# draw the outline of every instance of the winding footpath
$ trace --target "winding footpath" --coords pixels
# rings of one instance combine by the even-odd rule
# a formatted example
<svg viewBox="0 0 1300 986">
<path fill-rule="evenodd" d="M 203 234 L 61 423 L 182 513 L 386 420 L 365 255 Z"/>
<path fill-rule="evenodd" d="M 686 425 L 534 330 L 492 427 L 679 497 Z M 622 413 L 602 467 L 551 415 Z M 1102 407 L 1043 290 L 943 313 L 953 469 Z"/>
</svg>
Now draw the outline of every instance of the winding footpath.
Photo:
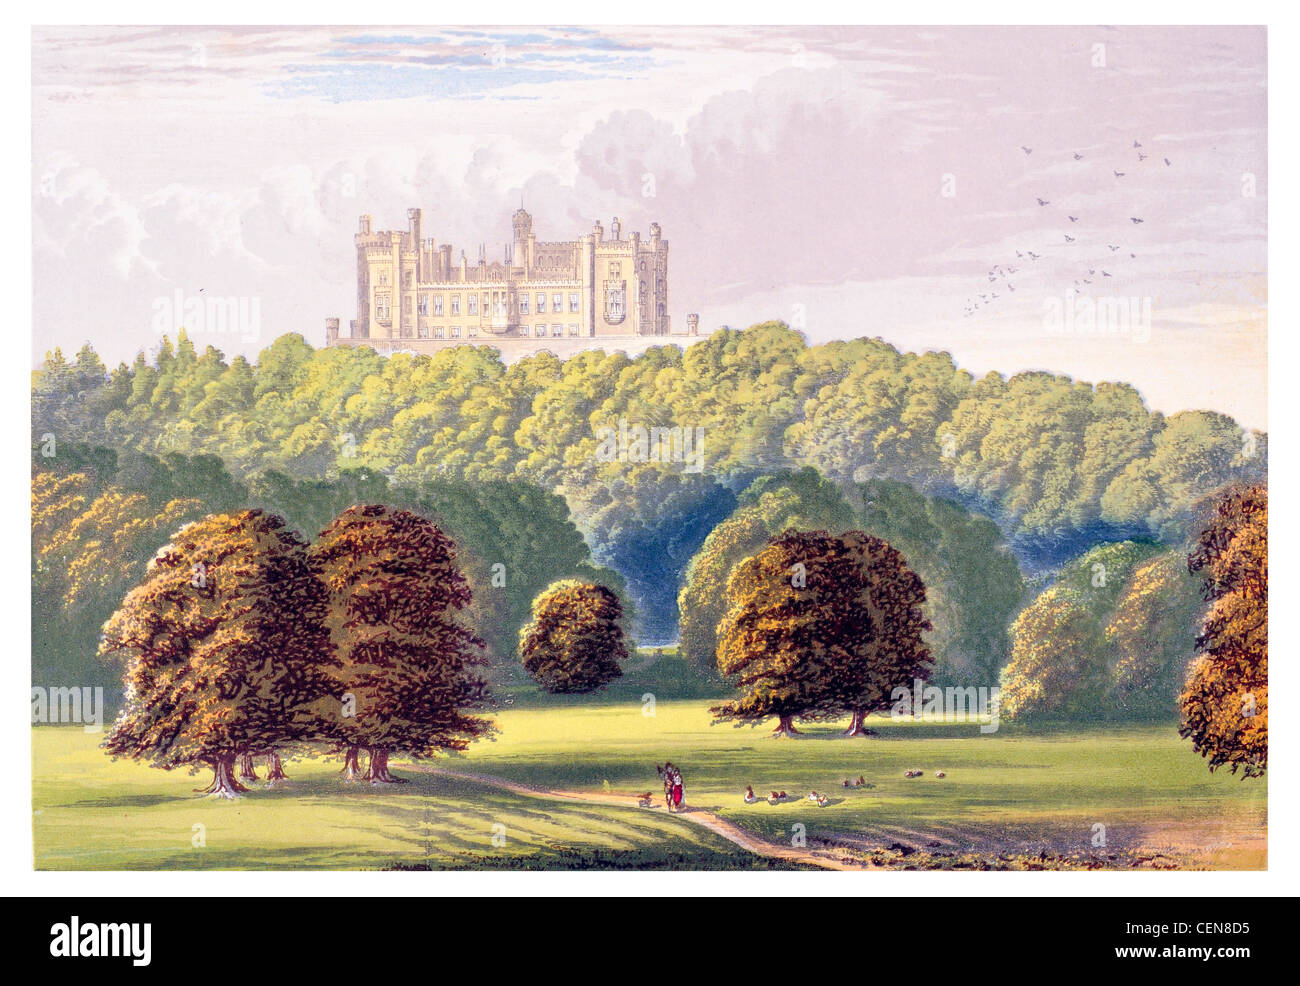
<svg viewBox="0 0 1300 986">
<path fill-rule="evenodd" d="M 863 871 L 863 864 L 813 850 L 774 843 L 759 837 L 709 811 L 698 808 L 689 808 L 685 813 L 673 813 L 672 817 L 704 828 L 720 836 L 738 847 L 766 858 L 832 870 Z M 419 765 L 413 769 L 428 773 L 481 784 L 524 796 L 597 805 L 610 805 L 642 811 L 667 811 L 657 800 L 651 808 L 643 808 L 628 802 L 636 802 L 635 796 L 623 794 L 543 789 L 506 780 L 488 775 Z"/>
</svg>

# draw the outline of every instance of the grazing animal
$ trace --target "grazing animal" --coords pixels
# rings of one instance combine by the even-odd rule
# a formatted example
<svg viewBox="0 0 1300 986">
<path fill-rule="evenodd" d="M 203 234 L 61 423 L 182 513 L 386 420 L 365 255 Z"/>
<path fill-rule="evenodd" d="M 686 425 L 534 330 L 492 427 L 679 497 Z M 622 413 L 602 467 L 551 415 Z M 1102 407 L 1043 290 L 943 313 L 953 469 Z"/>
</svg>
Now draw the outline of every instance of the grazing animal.
<svg viewBox="0 0 1300 986">
<path fill-rule="evenodd" d="M 908 778 L 914 778 L 923 776 L 923 771 L 916 769 L 910 769 L 905 771 L 904 776 Z"/>
<path fill-rule="evenodd" d="M 651 807 L 653 802 L 653 792 L 645 792 L 637 796 L 638 806 L 647 808 Z"/>
<path fill-rule="evenodd" d="M 849 788 L 855 785 L 848 779 L 844 779 L 842 786 L 845 788 Z"/>
<path fill-rule="evenodd" d="M 862 786 L 867 783 L 864 776 L 860 775 L 857 781 L 857 786 Z"/>
<path fill-rule="evenodd" d="M 829 801 L 828 797 L 824 795 L 818 795 L 817 802 L 819 806 L 823 807 L 827 805 Z"/>
<path fill-rule="evenodd" d="M 946 773 L 941 770 L 935 772 L 934 776 L 937 778 L 942 778 L 946 777 Z"/>
<path fill-rule="evenodd" d="M 808 800 L 816 802 L 822 797 L 815 791 L 812 791 L 808 796 Z"/>
<path fill-rule="evenodd" d="M 754 792 L 752 785 L 747 786 L 744 798 L 744 803 L 751 804 L 758 800 Z"/>
</svg>

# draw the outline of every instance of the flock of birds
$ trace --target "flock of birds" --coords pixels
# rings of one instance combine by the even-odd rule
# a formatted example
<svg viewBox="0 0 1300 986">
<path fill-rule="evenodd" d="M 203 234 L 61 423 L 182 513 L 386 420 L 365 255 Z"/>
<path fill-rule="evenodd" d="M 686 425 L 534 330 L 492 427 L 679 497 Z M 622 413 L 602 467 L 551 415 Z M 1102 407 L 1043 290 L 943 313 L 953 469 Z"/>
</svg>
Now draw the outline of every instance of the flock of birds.
<svg viewBox="0 0 1300 986">
<path fill-rule="evenodd" d="M 1041 259 L 1050 248 L 1041 245 L 1038 251 L 1026 248 L 1014 251 L 1019 267 L 1009 259 L 1005 265 L 995 264 L 987 273 L 987 282 L 995 286 L 977 292 L 973 297 L 967 299 L 964 317 L 970 317 L 983 307 L 987 307 L 1015 292 L 1016 288 L 1010 279 Z M 1105 242 L 1110 262 L 1094 260 L 1093 265 L 1078 268 L 1078 276 L 1073 279 L 1073 288 L 1079 292 L 1087 291 L 1089 286 L 1102 279 L 1114 277 L 1109 267 L 1117 269 L 1125 261 L 1120 252 L 1128 254 L 1128 260 L 1137 260 L 1137 254 L 1121 243 Z M 1087 224 L 1079 228 L 1082 216 L 1064 212 L 1064 218 L 1069 222 L 1062 230 L 1063 241 L 1059 246 L 1066 248 L 1078 242 L 1080 230 L 1089 228 Z M 1142 166 L 1150 157 L 1139 140 L 1134 140 L 1130 149 L 1136 156 L 1137 165 Z M 1128 173 L 1111 166 L 1114 181 L 1121 181 L 1127 177 Z M 1051 200 L 1035 195 L 1038 208 L 1046 208 L 1053 204 Z M 1140 216 L 1128 216 L 1132 228 L 1142 225 L 1146 220 Z M 1072 153 L 1074 163 L 1086 160 L 1086 155 L 1076 151 Z M 1034 148 L 1022 145 L 1020 149 L 1027 158 L 1034 153 Z M 1164 166 L 1172 167 L 1171 159 L 1161 156 Z"/>
</svg>

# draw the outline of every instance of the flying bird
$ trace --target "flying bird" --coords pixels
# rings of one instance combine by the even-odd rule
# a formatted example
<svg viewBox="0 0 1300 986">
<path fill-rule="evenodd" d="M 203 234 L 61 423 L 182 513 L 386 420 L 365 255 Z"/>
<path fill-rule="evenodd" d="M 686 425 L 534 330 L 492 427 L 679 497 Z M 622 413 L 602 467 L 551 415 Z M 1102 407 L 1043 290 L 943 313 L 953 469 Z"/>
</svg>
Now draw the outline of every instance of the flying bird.
<svg viewBox="0 0 1300 986">
<path fill-rule="evenodd" d="M 1114 173 L 1115 177 L 1120 178 L 1124 177 L 1125 173 L 1120 172 L 1116 170 Z"/>
<path fill-rule="evenodd" d="M 1134 149 L 1135 148 L 1139 148 L 1142 146 L 1139 142 L 1135 140 L 1133 144 Z"/>
<path fill-rule="evenodd" d="M 1076 151 L 1073 155 L 1074 160 L 1081 160 L 1084 156 L 1078 153 Z"/>
<path fill-rule="evenodd" d="M 1163 159 L 1165 164 L 1168 166 L 1172 164 L 1171 163 L 1170 161 L 1167 157 Z"/>
<path fill-rule="evenodd" d="M 1075 238 L 1065 233 L 1064 237 L 1067 242 L 1074 242 Z"/>
<path fill-rule="evenodd" d="M 1032 148 L 1022 145 L 1021 150 L 1027 155 L 1032 154 Z"/>
<path fill-rule="evenodd" d="M 1036 200 L 1039 206 L 1045 206 L 1051 203 L 1049 202 L 1051 201 L 1045 200 L 1041 198 L 1037 198 Z"/>
<path fill-rule="evenodd" d="M 1130 217 L 1131 222 L 1135 224 L 1140 224 L 1144 222 L 1144 220 L 1140 218 L 1134 217 Z"/>
<path fill-rule="evenodd" d="M 1076 222 L 1078 221 L 1078 217 L 1071 216 L 1067 216 L 1071 222 Z"/>
<path fill-rule="evenodd" d="M 1113 245 L 1107 244 L 1109 250 L 1113 252 L 1118 251 L 1119 247 L 1118 245 Z"/>
<path fill-rule="evenodd" d="M 1142 161 L 1146 159 L 1147 155 L 1143 154 L 1140 151 L 1138 155 L 1138 161 Z"/>
<path fill-rule="evenodd" d="M 1032 261 L 1038 259 L 1041 255 L 1036 254 L 1030 250 L 1028 254 Z"/>
<path fill-rule="evenodd" d="M 1103 270 L 1102 272 L 1102 276 L 1105 277 L 1109 277 L 1113 276 L 1109 273 Z"/>
</svg>

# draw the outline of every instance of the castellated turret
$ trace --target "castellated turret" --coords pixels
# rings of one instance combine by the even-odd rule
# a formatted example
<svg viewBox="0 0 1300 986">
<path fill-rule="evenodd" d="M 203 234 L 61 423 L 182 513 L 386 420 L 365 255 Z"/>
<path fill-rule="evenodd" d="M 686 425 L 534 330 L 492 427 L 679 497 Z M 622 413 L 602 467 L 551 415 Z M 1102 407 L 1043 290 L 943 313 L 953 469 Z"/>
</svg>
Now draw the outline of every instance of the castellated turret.
<svg viewBox="0 0 1300 986">
<path fill-rule="evenodd" d="M 422 208 L 408 208 L 406 230 L 373 230 L 370 215 L 360 216 L 355 240 L 357 260 L 357 317 L 344 337 L 337 319 L 327 320 L 326 335 L 329 345 L 370 345 L 382 351 L 430 352 L 459 344 L 491 344 L 509 358 L 541 350 L 566 354 L 590 348 L 635 350 L 671 333 L 668 292 L 668 243 L 658 222 L 651 223 L 647 240 L 633 230 L 625 239 L 621 219 L 613 218 L 608 239 L 600 222 L 573 240 L 541 241 L 536 236 L 532 217 L 522 206 L 511 214 L 512 239 L 500 260 L 489 261 L 484 246 L 479 246 L 476 264 L 469 261 L 467 252 L 425 237 Z"/>
</svg>

